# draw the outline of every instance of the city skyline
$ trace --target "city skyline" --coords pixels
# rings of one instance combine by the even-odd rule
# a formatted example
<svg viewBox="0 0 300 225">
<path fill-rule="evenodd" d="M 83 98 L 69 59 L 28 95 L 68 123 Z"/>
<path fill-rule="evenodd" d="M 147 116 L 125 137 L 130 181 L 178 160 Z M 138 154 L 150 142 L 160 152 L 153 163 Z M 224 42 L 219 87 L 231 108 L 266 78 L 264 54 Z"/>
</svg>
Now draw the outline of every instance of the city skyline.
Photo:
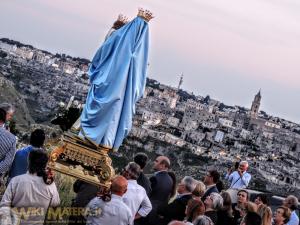
<svg viewBox="0 0 300 225">
<path fill-rule="evenodd" d="M 219 1 L 213 3 L 201 0 L 192 1 L 188 4 L 173 0 L 171 5 L 157 1 L 89 1 L 89 5 L 80 0 L 75 3 L 69 0 L 59 1 L 43 1 L 29 0 L 25 2 L 18 0 L 14 0 L 7 2 L 3 2 L 0 12 L 1 26 L 1 37 L 5 37 L 55 53 L 64 53 L 77 57 L 91 58 L 103 40 L 106 33 L 119 13 L 123 13 L 132 19 L 137 11 L 137 7 L 142 6 L 153 11 L 156 17 L 150 23 L 150 43 L 149 77 L 157 80 L 162 83 L 176 87 L 183 72 L 184 80 L 182 88 L 203 96 L 209 95 L 213 98 L 229 105 L 238 105 L 250 108 L 254 96 L 260 88 L 262 92 L 261 109 L 272 115 L 281 117 L 295 122 L 300 123 L 299 111 L 300 107 L 296 102 L 300 97 L 300 79 L 297 75 L 300 68 L 297 61 L 300 55 L 300 47 L 297 41 L 300 36 L 300 17 L 297 13 L 300 5 L 297 1 L 288 0 L 284 3 L 270 0 L 243 2 L 234 1 L 232 5 L 228 5 Z M 10 17 L 17 14 L 19 17 Z"/>
</svg>

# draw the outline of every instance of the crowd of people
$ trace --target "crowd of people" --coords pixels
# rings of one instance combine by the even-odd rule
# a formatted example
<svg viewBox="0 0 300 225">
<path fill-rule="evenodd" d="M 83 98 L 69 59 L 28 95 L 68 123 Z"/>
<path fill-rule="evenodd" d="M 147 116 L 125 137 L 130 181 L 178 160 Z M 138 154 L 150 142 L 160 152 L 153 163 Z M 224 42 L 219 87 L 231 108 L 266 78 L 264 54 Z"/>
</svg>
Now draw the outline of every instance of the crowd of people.
<svg viewBox="0 0 300 225">
<path fill-rule="evenodd" d="M 191 176 L 186 176 L 179 179 L 171 169 L 170 159 L 166 156 L 159 156 L 152 162 L 154 174 L 146 176 L 143 171 L 149 160 L 147 155 L 141 152 L 135 155 L 132 161 L 125 166 L 121 173 L 113 178 L 110 191 L 100 195 L 98 187 L 80 180 L 76 181 L 73 186 L 76 196 L 70 206 L 77 208 L 85 208 L 84 213 L 69 216 L 69 224 L 108 225 L 222 225 L 299 225 L 299 219 L 297 214 L 298 200 L 294 195 L 287 196 L 280 207 L 273 211 L 268 203 L 268 197 L 264 194 L 258 194 L 254 200 L 250 199 L 250 194 L 247 189 L 252 176 L 247 172 L 249 165 L 247 161 L 240 161 L 236 167 L 227 171 L 226 175 L 221 174 L 215 169 L 208 170 L 202 180 L 197 180 Z M 55 177 L 51 170 L 47 169 L 48 156 L 43 147 L 45 139 L 45 134 L 43 130 L 37 129 L 32 132 L 30 138 L 30 145 L 16 152 L 16 138 L 9 130 L 7 124 L 11 117 L 14 109 L 7 104 L 5 108 L 0 106 L 0 171 L 1 179 L 6 175 L 7 179 L 2 179 L 1 186 L 6 188 L 0 203 L 0 218 L 1 224 L 13 224 L 14 220 L 19 219 L 21 224 L 44 224 L 46 212 L 52 207 L 60 206 L 60 198 L 55 182 Z M 21 218 L 19 209 L 36 209 L 36 212 Z M 229 189 L 225 190 L 222 183 L 227 180 Z M 42 209 L 43 213 L 37 213 L 37 209 Z"/>
</svg>

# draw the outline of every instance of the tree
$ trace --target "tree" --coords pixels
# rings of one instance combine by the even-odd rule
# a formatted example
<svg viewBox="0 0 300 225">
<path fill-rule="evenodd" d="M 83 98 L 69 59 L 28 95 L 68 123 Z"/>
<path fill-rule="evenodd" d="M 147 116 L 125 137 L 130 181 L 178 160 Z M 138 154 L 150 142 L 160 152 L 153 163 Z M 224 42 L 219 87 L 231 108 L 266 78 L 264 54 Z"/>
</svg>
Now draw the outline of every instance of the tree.
<svg viewBox="0 0 300 225">
<path fill-rule="evenodd" d="M 204 103 L 209 104 L 210 100 L 210 96 L 208 94 L 203 100 Z"/>
<path fill-rule="evenodd" d="M 3 58 L 7 57 L 7 53 L 2 51 L 0 51 L 0 57 Z"/>
</svg>

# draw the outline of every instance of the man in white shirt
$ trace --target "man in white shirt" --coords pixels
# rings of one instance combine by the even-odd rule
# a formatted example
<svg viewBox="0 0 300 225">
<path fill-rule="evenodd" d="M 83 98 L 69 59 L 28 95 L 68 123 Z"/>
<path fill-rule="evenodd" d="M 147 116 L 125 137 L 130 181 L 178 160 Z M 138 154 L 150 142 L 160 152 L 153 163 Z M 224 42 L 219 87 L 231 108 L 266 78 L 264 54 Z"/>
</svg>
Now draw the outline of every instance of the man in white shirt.
<svg viewBox="0 0 300 225">
<path fill-rule="evenodd" d="M 298 201 L 297 197 L 293 195 L 289 195 L 283 202 L 283 205 L 291 210 L 291 215 L 289 220 L 287 224 L 288 225 L 298 225 L 299 223 L 299 218 L 295 211 L 298 207 L 299 202 Z"/>
<path fill-rule="evenodd" d="M 239 165 L 238 170 L 232 173 L 229 170 L 225 177 L 225 179 L 229 181 L 231 183 L 230 188 L 237 189 L 242 189 L 247 188 L 251 179 L 251 175 L 247 172 L 249 165 L 247 161 L 241 161 Z"/>
<path fill-rule="evenodd" d="M 137 178 L 139 177 L 141 170 L 139 165 L 134 162 L 130 162 L 125 168 L 122 175 L 128 180 L 128 184 L 127 191 L 124 195 L 123 198 L 124 203 L 130 208 L 132 215 L 133 220 L 131 222 L 132 225 L 134 219 L 138 219 L 142 217 L 146 217 L 150 212 L 152 209 L 152 205 L 150 201 L 144 188 L 138 184 L 137 183 Z"/>
<path fill-rule="evenodd" d="M 112 193 L 110 201 L 105 201 L 98 197 L 93 198 L 88 204 L 86 208 L 87 208 L 87 225 L 128 225 L 133 221 L 132 215 L 131 211 L 125 203 L 123 202 L 122 197 L 126 192 L 128 183 L 126 179 L 122 176 L 117 176 L 112 182 L 111 189 L 111 193 Z"/>
<path fill-rule="evenodd" d="M 45 219 L 46 213 L 49 207 L 57 207 L 60 203 L 59 193 L 58 192 L 55 183 L 47 179 L 46 168 L 48 162 L 48 158 L 47 153 L 42 150 L 34 150 L 29 153 L 28 160 L 28 172 L 25 174 L 17 176 L 12 178 L 2 198 L 0 205 L 0 210 L 4 208 L 13 208 L 9 213 L 14 213 L 10 215 L 18 219 L 20 223 L 15 224 L 27 225 L 28 224 L 43 225 Z M 26 212 L 26 216 L 22 216 L 22 212 Z M 1 220 L 0 225 L 4 224 Z"/>
</svg>

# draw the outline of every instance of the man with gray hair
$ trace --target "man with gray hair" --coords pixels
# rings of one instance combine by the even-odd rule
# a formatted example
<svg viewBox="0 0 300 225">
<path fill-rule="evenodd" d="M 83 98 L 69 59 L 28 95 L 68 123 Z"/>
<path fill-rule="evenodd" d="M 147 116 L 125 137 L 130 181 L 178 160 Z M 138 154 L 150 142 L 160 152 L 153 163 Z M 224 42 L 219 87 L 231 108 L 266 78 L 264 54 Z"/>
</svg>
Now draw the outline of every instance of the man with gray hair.
<svg viewBox="0 0 300 225">
<path fill-rule="evenodd" d="M 233 172 L 231 174 L 229 170 L 227 174 L 226 173 L 225 179 L 229 181 L 231 184 L 230 183 L 230 188 L 237 189 L 242 189 L 247 188 L 251 179 L 251 175 L 247 172 L 249 166 L 247 161 L 241 161 L 239 164 L 238 170 Z"/>
<path fill-rule="evenodd" d="M 163 220 L 164 222 L 161 224 L 168 224 L 170 221 L 175 220 L 183 220 L 185 217 L 185 210 L 188 202 L 192 197 L 192 193 L 194 190 L 196 186 L 196 182 L 193 178 L 189 176 L 185 176 L 178 185 L 177 188 L 178 195 L 176 199 L 171 203 L 166 205 L 164 205 L 158 208 L 158 213 Z"/>
<path fill-rule="evenodd" d="M 9 123 L 11 120 L 15 111 L 15 109 L 13 105 L 8 103 L 1 103 L 0 106 L 0 108 L 4 110 L 6 113 L 6 123 L 1 126 L 4 126 L 8 131 L 9 129 Z"/>
<path fill-rule="evenodd" d="M 137 183 L 137 178 L 139 177 L 141 170 L 140 166 L 134 162 L 130 162 L 124 169 L 122 175 L 126 178 L 128 182 L 127 191 L 124 195 L 123 198 L 123 202 L 130 208 L 132 215 L 132 219 L 131 224 L 133 224 L 135 219 L 140 219 L 141 217 L 145 217 L 149 214 L 152 209 L 152 205 L 150 201 L 144 188 L 138 184 Z"/>
<path fill-rule="evenodd" d="M 293 195 L 288 195 L 284 201 L 283 200 L 283 205 L 291 210 L 291 215 L 289 220 L 287 224 L 288 225 L 298 225 L 299 223 L 299 218 L 297 214 L 296 215 L 296 210 L 298 207 L 299 202 L 298 201 L 297 197 Z"/>
</svg>

